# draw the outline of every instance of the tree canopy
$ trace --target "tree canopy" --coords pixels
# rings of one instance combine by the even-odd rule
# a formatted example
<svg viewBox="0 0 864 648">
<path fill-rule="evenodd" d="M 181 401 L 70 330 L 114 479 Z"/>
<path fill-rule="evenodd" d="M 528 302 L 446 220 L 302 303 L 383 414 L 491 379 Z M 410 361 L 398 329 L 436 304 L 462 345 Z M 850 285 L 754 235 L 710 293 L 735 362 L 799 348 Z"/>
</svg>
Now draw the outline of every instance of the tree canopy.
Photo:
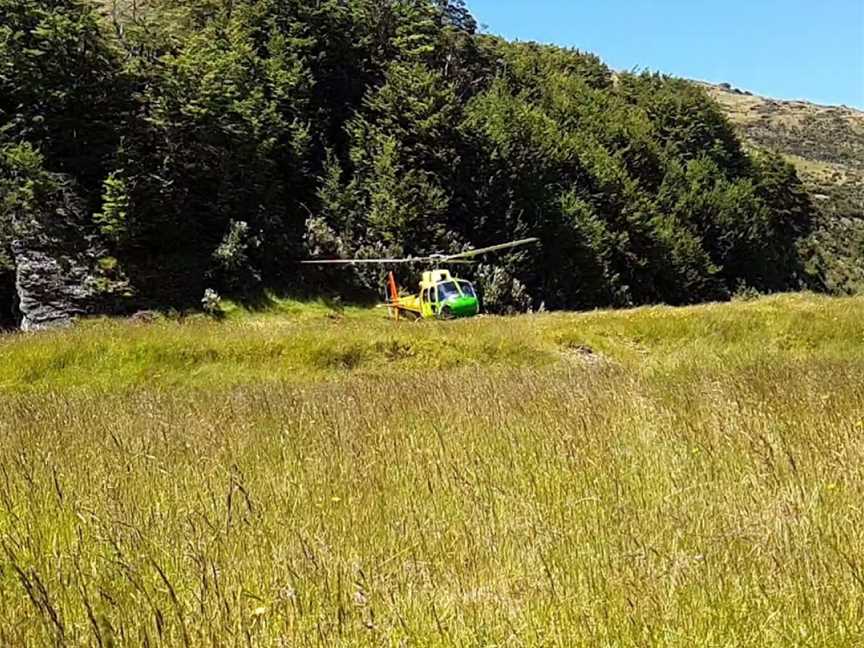
<svg viewBox="0 0 864 648">
<path fill-rule="evenodd" d="M 614 73 L 595 56 L 571 49 L 509 41 L 483 34 L 461 0 L 152 0 L 129 11 L 85 0 L 0 0 L 0 303 L 10 303 L 16 210 L 48 208 L 32 179 L 54 173 L 68 177 L 92 215 L 86 235 L 101 238 L 114 271 L 128 278 L 134 305 L 182 306 L 198 301 L 206 286 L 243 299 L 265 288 L 362 292 L 379 280 L 377 270 L 301 271 L 296 261 L 310 255 L 417 255 L 461 250 L 525 236 L 539 236 L 541 245 L 507 254 L 465 272 L 482 286 L 488 308 L 582 308 L 662 302 L 678 304 L 725 298 L 741 288 L 769 291 L 795 289 L 809 282 L 799 248 L 812 226 L 813 210 L 793 168 L 776 156 L 745 151 L 717 105 L 697 85 L 658 74 Z"/>
</svg>

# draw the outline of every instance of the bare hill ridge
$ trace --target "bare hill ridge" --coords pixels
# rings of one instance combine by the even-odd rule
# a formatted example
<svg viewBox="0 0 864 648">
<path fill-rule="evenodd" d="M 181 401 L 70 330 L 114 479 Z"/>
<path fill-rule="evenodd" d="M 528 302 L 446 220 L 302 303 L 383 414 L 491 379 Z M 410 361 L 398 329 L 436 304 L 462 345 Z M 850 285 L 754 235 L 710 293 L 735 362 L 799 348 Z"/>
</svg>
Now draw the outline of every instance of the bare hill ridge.
<svg viewBox="0 0 864 648">
<path fill-rule="evenodd" d="M 840 189 L 852 190 L 858 195 L 848 196 L 850 203 L 842 207 L 856 207 L 860 212 L 862 204 L 861 190 L 864 186 L 864 112 L 844 106 L 824 106 L 802 101 L 785 101 L 757 96 L 731 87 L 703 84 L 711 95 L 725 110 L 730 119 L 749 143 L 785 154 L 795 165 L 804 180 L 815 190 L 822 189 L 826 194 L 835 196 Z M 816 196 L 821 202 L 827 199 Z"/>
<path fill-rule="evenodd" d="M 825 106 L 803 101 L 783 101 L 759 96 L 735 88 L 728 84 L 717 85 L 699 82 L 724 109 L 728 117 L 737 127 L 745 142 L 751 146 L 778 152 L 794 164 L 821 212 L 822 224 L 813 241 L 819 263 L 823 264 L 829 288 L 843 292 L 857 291 L 864 288 L 864 112 L 845 106 Z"/>
</svg>

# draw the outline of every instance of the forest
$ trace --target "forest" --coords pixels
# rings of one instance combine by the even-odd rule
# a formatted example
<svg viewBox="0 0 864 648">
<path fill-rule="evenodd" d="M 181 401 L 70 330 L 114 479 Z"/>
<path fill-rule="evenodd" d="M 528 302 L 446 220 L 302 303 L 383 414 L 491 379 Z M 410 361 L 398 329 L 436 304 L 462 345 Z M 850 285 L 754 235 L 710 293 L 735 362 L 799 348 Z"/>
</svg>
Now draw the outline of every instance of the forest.
<svg viewBox="0 0 864 648">
<path fill-rule="evenodd" d="M 510 42 L 482 31 L 462 0 L 156 0 L 126 4 L 80 0 L 0 0 L 0 321 L 18 318 L 23 280 L 50 266 L 82 313 L 195 307 L 208 287 L 235 299 L 253 302 L 267 291 L 361 298 L 379 289 L 379 270 L 302 270 L 297 261 L 312 257 L 427 255 L 536 235 L 542 243 L 459 271 L 477 282 L 490 312 L 704 302 L 742 293 L 818 289 L 823 285 L 802 244 L 814 227 L 814 208 L 793 167 L 777 155 L 743 145 L 718 105 L 696 84 L 655 73 L 614 72 L 593 54 L 546 45 Z"/>
</svg>

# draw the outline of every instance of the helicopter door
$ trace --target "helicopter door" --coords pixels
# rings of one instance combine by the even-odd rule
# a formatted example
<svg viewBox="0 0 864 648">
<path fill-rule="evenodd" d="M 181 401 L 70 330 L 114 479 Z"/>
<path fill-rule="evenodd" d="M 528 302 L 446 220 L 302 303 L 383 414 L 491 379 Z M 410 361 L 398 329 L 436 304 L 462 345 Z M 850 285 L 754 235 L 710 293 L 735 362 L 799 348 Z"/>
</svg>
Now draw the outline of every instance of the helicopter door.
<svg viewBox="0 0 864 648">
<path fill-rule="evenodd" d="M 434 292 L 429 288 L 425 288 L 421 293 L 421 312 L 424 317 L 430 317 L 434 316 L 434 309 L 432 301 Z"/>
</svg>

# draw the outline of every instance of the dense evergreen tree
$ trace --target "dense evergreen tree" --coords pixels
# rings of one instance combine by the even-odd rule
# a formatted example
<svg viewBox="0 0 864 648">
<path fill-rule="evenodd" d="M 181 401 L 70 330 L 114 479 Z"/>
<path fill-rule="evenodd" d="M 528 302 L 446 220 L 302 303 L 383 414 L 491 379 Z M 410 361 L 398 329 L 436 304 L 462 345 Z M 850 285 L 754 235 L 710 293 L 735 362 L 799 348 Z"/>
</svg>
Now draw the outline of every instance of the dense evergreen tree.
<svg viewBox="0 0 864 648">
<path fill-rule="evenodd" d="M 506 41 L 479 33 L 463 0 L 150 0 L 132 14 L 101 14 L 86 0 L 0 0 L 0 181 L 7 195 L 26 196 L 16 165 L 33 150 L 46 172 L 69 175 L 92 213 L 90 235 L 99 236 L 116 268 L 130 278 L 139 302 L 175 307 L 197 301 L 207 285 L 241 298 L 265 287 L 364 289 L 378 283 L 378 270 L 299 273 L 295 260 L 309 254 L 358 255 L 421 255 L 536 234 L 542 246 L 506 254 L 469 272 L 482 285 L 491 308 L 570 308 L 657 302 L 686 303 L 726 297 L 741 287 L 781 291 L 806 284 L 799 242 L 809 234 L 813 210 L 792 167 L 774 156 L 746 153 L 722 113 L 697 85 L 655 74 L 614 74 L 595 56 L 568 49 Z M 0 209 L 0 303 L 10 303 L 14 263 L 9 247 L 15 235 L 8 199 Z"/>
</svg>

